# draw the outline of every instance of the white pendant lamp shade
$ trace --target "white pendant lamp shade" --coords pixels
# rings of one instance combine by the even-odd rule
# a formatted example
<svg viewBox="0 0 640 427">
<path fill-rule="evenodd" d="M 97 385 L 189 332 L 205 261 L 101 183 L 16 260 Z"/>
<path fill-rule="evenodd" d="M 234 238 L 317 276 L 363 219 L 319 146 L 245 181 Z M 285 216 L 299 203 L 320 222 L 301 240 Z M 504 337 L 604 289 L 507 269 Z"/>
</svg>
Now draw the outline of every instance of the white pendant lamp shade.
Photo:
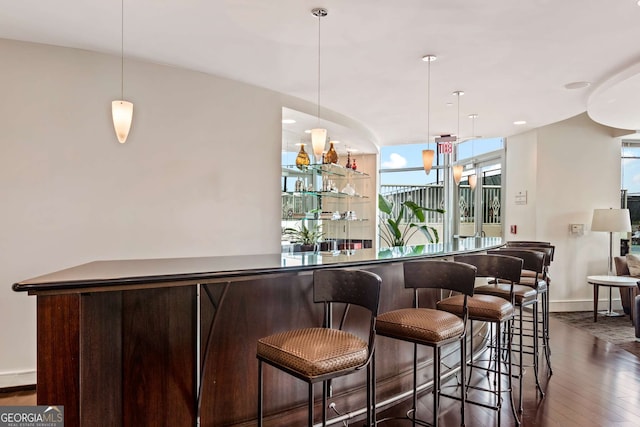
<svg viewBox="0 0 640 427">
<path fill-rule="evenodd" d="M 132 122 L 133 108 L 133 104 L 130 102 L 122 100 L 114 100 L 112 103 L 112 115 L 114 127 L 118 141 L 121 143 L 125 143 L 129 133 Z"/>
<path fill-rule="evenodd" d="M 453 177 L 454 181 L 457 186 L 460 182 L 462 177 L 463 167 L 462 165 L 454 165 L 453 167 L 452 165 Z"/>
<path fill-rule="evenodd" d="M 423 167 L 427 176 L 432 168 L 435 151 L 433 150 L 422 150 Z"/>
<path fill-rule="evenodd" d="M 327 130 L 320 128 L 316 128 L 311 130 L 312 145 L 313 151 L 315 158 L 318 163 L 322 163 L 322 156 L 325 146 L 326 142 Z"/>
<path fill-rule="evenodd" d="M 476 188 L 477 182 L 477 175 L 475 174 L 468 176 L 469 187 L 470 185 L 471 190 L 473 190 Z"/>
</svg>

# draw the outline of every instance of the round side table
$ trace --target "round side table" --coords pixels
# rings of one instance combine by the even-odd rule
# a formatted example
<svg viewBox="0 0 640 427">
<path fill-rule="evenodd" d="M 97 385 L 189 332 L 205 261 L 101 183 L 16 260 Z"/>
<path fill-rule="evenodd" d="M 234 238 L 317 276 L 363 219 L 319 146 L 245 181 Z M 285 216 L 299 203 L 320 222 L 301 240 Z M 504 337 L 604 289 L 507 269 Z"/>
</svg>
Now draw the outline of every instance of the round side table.
<svg viewBox="0 0 640 427">
<path fill-rule="evenodd" d="M 640 279 L 632 277 L 624 276 L 595 275 L 593 276 L 588 276 L 587 280 L 589 284 L 593 285 L 594 289 L 594 322 L 597 322 L 597 313 L 599 287 L 604 286 L 609 287 L 609 297 L 608 310 L 599 313 L 609 317 L 617 317 L 622 316 L 625 314 L 616 312 L 612 310 L 612 288 L 615 287 L 619 288 L 621 292 L 624 287 L 631 297 L 631 291 L 637 284 Z"/>
</svg>

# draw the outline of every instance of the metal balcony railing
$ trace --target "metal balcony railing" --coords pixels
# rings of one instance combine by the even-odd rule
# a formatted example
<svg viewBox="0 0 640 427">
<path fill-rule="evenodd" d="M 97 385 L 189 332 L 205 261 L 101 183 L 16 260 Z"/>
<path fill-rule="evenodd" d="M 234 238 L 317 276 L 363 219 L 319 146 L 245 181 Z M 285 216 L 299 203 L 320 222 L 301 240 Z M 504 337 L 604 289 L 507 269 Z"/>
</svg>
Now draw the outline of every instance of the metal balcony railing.
<svg viewBox="0 0 640 427">
<path fill-rule="evenodd" d="M 436 185 L 427 186 L 421 185 L 381 185 L 380 194 L 392 202 L 397 210 L 403 202 L 410 200 L 421 206 L 432 209 L 444 209 L 444 190 L 442 186 Z M 484 185 L 482 189 L 483 223 L 488 224 L 500 224 L 501 218 L 501 186 Z M 475 206 L 473 192 L 469 186 L 459 186 L 460 195 L 459 202 L 461 222 L 474 222 Z M 441 224 L 443 215 L 433 212 L 427 212 L 426 223 Z M 403 220 L 407 221 L 414 220 L 409 212 L 405 212 Z"/>
</svg>

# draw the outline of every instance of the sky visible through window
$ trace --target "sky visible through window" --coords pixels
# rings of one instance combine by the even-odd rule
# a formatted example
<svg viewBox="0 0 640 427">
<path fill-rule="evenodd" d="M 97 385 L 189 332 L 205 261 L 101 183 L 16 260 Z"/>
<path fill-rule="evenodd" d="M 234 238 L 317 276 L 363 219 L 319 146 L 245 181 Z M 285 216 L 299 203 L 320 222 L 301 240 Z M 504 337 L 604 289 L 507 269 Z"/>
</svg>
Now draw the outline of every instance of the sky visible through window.
<svg viewBox="0 0 640 427">
<path fill-rule="evenodd" d="M 380 169 L 387 169 L 422 168 L 422 150 L 429 149 L 435 149 L 435 143 L 430 143 L 428 149 L 426 143 L 416 144 L 385 146 L 381 147 L 381 154 Z M 382 173 L 380 179 L 382 185 L 427 185 L 435 182 L 436 178 L 436 172 L 432 171 L 428 176 L 423 170 L 418 171 L 410 171 Z M 503 148 L 503 138 L 491 138 L 466 141 L 458 144 L 459 158 L 463 159 L 489 152 L 498 150 Z M 441 154 L 439 164 L 444 163 Z M 437 163 L 434 158 L 434 165 Z"/>
</svg>

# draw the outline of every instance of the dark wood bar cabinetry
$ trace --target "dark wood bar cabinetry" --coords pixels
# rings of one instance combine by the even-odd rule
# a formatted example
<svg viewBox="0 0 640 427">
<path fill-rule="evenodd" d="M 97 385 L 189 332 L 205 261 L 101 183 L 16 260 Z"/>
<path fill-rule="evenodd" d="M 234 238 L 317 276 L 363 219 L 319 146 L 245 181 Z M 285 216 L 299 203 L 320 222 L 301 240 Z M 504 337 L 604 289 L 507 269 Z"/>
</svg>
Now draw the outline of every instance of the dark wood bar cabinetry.
<svg viewBox="0 0 640 427">
<path fill-rule="evenodd" d="M 412 292 L 403 288 L 402 261 L 427 257 L 446 257 L 456 253 L 482 251 L 502 244 L 499 239 L 468 239 L 455 242 L 450 248 L 441 246 L 396 249 L 378 252 L 368 249 L 349 253 L 313 253 L 141 260 L 97 261 L 17 283 L 13 289 L 37 296 L 37 393 L 38 405 L 64 405 L 65 426 L 172 426 L 206 426 L 255 425 L 257 402 L 257 376 L 256 343 L 259 338 L 279 331 L 321 324 L 322 308 L 312 302 L 312 270 L 319 268 L 340 267 L 361 268 L 377 273 L 383 279 L 380 312 L 412 305 Z M 266 425 L 302 425 L 306 416 L 307 385 L 273 369 L 265 369 L 265 403 Z M 377 401 L 389 405 L 400 399 L 399 394 L 409 388 L 412 354 L 411 345 L 379 337 L 376 353 Z M 333 381 L 333 401 L 346 418 L 360 418 L 364 411 L 365 393 L 365 372 Z M 421 357 L 425 378 L 429 371 L 430 352 L 426 349 Z"/>
</svg>

